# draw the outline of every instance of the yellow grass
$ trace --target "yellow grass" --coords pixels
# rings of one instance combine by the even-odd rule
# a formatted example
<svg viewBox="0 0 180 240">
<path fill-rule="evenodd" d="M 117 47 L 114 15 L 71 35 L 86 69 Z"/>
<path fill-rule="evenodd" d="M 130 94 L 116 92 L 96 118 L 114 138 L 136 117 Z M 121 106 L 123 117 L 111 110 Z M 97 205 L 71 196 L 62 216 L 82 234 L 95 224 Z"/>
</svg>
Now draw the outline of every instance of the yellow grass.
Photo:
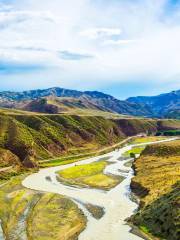
<svg viewBox="0 0 180 240">
<path fill-rule="evenodd" d="M 16 239 L 22 234 L 26 237 L 26 232 L 28 236 L 27 239 L 30 240 L 69 240 L 76 239 L 79 234 L 85 227 L 86 223 L 86 219 L 82 212 L 78 208 L 76 204 L 63 196 L 54 194 L 41 193 L 24 188 L 21 184 L 23 177 L 16 177 L 9 181 L 4 185 L 0 187 L 0 218 L 2 222 L 3 231 L 6 239 Z M 11 238 L 11 236 L 17 237 L 15 238 Z"/>
<path fill-rule="evenodd" d="M 134 139 L 131 143 L 132 144 L 137 144 L 142 143 L 153 142 L 163 140 L 168 138 L 166 137 L 160 137 L 154 136 L 150 136 L 148 137 L 142 137 Z"/>
<path fill-rule="evenodd" d="M 107 189 L 107 190 L 117 185 L 123 178 L 103 174 L 103 172 L 108 163 L 104 161 L 99 161 L 101 162 L 96 162 L 94 163 L 81 165 L 69 168 L 58 172 L 59 178 L 60 180 L 72 185 L 85 186 L 86 186 L 103 189 Z"/>
<path fill-rule="evenodd" d="M 175 142 L 163 143 L 159 144 L 148 147 L 147 151 L 145 150 L 144 154 L 139 158 L 135 161 L 135 167 L 137 174 L 133 179 L 133 181 L 138 183 L 149 191 L 148 195 L 143 198 L 143 202 L 147 204 L 152 201 L 171 190 L 173 184 L 180 180 L 180 158 L 179 153 L 180 145 L 180 141 L 173 141 Z M 153 153 L 152 150 L 150 150 L 153 149 Z"/>
</svg>

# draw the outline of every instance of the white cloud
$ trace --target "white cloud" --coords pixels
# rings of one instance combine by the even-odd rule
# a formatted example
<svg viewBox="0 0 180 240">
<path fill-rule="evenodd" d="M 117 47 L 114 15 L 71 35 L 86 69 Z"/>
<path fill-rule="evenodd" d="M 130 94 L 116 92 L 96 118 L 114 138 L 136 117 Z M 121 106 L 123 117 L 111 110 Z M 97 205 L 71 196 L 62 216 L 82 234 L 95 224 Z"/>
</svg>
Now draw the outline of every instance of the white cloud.
<svg viewBox="0 0 180 240">
<path fill-rule="evenodd" d="M 70 61 L 69 60 L 77 61 L 81 60 L 90 59 L 94 58 L 94 56 L 86 53 L 78 53 L 67 51 L 59 51 L 59 55 L 61 59 L 66 60 Z"/>
<path fill-rule="evenodd" d="M 16 63 L 23 62 L 27 65 L 41 65 L 45 66 L 40 75 L 46 85 L 50 85 L 57 81 L 63 86 L 85 88 L 88 83 L 95 88 L 116 83 L 131 82 L 143 79 L 142 84 L 145 84 L 150 78 L 152 82 L 165 85 L 171 81 L 178 83 L 180 55 L 180 49 L 179 45 L 180 39 L 180 11 L 178 6 L 172 10 L 167 8 L 167 0 L 156 0 L 120 1 L 114 0 L 110 1 L 92 0 L 45 0 L 41 1 L 33 0 L 13 0 L 10 5 L 0 5 L 0 61 L 11 62 Z M 25 75 L 19 73 L 13 77 L 19 85 L 20 87 Z M 36 87 L 37 82 L 32 69 L 32 85 Z M 2 79 L 7 79 L 4 75 Z M 43 72 L 46 67 L 47 71 Z M 84 61 L 76 61 L 80 59 Z"/>
<path fill-rule="evenodd" d="M 44 12 L 40 12 L 26 11 L 1 11 L 0 14 L 0 25 L 1 29 L 3 27 L 5 28 L 10 26 L 8 25 L 15 24 L 13 25 L 26 21 L 36 20 L 51 21 L 55 21 L 55 19 L 53 15 L 49 12 L 48 11 Z"/>
<path fill-rule="evenodd" d="M 119 39 L 115 40 L 109 39 L 111 40 L 105 40 L 103 43 L 103 45 L 107 46 L 110 45 L 114 46 L 113 45 L 115 46 L 122 45 L 127 44 L 125 45 L 130 44 L 136 43 L 142 40 L 138 39 L 140 40 L 132 39 Z"/>
<path fill-rule="evenodd" d="M 91 39 L 106 38 L 106 37 L 119 36 L 122 32 L 122 30 L 118 28 L 90 28 L 92 29 L 88 29 L 81 32 L 80 33 L 81 36 L 87 37 Z"/>
</svg>

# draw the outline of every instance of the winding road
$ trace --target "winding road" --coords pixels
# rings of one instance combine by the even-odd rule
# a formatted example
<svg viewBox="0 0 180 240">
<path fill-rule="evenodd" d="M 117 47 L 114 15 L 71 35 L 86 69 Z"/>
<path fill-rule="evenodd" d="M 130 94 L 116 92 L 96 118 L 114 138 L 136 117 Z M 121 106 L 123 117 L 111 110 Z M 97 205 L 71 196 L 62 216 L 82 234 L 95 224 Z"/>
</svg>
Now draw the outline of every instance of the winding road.
<svg viewBox="0 0 180 240">
<path fill-rule="evenodd" d="M 131 201 L 130 196 L 130 183 L 133 176 L 133 172 L 131 168 L 123 166 L 129 160 L 118 160 L 122 155 L 125 152 L 131 149 L 136 146 L 148 145 L 149 144 L 170 141 L 177 139 L 173 138 L 171 139 L 163 140 L 156 142 L 142 143 L 144 144 L 129 145 L 122 148 L 101 156 L 91 158 L 74 163 L 66 165 L 44 169 L 41 170 L 37 173 L 33 174 L 29 176 L 22 182 L 23 186 L 30 189 L 54 193 L 60 194 L 69 197 L 77 203 L 87 217 L 88 221 L 86 229 L 79 235 L 79 240 L 127 240 L 139 240 L 143 238 L 135 235 L 130 232 L 131 227 L 126 224 L 126 219 L 131 216 L 138 206 L 135 202 Z M 56 178 L 56 172 L 73 166 L 91 163 L 99 160 L 103 157 L 109 157 L 107 161 L 109 161 L 113 164 L 108 165 L 105 170 L 104 173 L 124 176 L 125 178 L 122 182 L 115 187 L 109 191 L 105 191 L 86 188 L 78 188 L 64 185 L 58 182 Z M 105 212 L 104 216 L 101 219 L 97 220 L 88 212 L 84 206 L 84 203 L 88 203 L 99 206 L 104 208 Z"/>
</svg>

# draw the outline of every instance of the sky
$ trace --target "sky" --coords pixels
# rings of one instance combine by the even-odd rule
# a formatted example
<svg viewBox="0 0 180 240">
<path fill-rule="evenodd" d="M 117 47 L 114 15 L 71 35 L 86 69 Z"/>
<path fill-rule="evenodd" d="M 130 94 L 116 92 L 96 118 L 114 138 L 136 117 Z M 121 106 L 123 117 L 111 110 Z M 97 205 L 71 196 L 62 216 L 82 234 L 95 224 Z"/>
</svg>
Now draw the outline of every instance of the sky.
<svg viewBox="0 0 180 240">
<path fill-rule="evenodd" d="M 0 0 L 0 91 L 8 90 L 17 91 L 40 88 L 56 87 L 61 87 L 80 90 L 98 90 L 112 95 L 120 99 L 124 99 L 131 96 L 146 95 L 153 95 L 174 90 L 180 89 L 180 0 L 52 0 Z"/>
</svg>

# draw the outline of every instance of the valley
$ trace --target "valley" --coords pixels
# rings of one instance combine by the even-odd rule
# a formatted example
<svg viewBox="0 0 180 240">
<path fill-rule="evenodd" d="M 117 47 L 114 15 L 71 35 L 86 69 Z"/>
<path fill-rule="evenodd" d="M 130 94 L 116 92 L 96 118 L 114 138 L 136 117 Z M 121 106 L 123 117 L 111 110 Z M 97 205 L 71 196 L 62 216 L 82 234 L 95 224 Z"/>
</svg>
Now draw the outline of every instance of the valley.
<svg viewBox="0 0 180 240">
<path fill-rule="evenodd" d="M 52 0 L 0 0 L 0 240 L 180 240 L 180 70 L 180 0 Z"/>
<path fill-rule="evenodd" d="M 81 233 L 78 239 L 85 239 L 89 240 L 94 238 L 101 239 L 111 239 L 109 238 L 118 239 L 143 239 L 140 237 L 136 236 L 129 232 L 130 228 L 129 226 L 125 225 L 126 218 L 130 216 L 137 207 L 135 203 L 131 201 L 129 197 L 130 191 L 129 185 L 133 174 L 129 167 L 125 167 L 124 164 L 130 159 L 124 160 L 117 160 L 123 153 L 131 149 L 132 147 L 138 145 L 130 145 L 102 156 L 81 161 L 75 164 L 71 164 L 63 166 L 50 168 L 45 169 L 26 178 L 23 182 L 24 186 L 31 189 L 40 190 L 56 193 L 60 193 L 69 197 L 75 200 L 86 215 L 88 221 L 86 230 Z M 86 171 L 82 174 L 89 176 L 89 170 L 87 173 L 88 166 L 94 162 L 98 162 L 95 164 L 100 164 L 103 158 L 107 158 L 107 162 L 111 164 L 107 166 L 104 171 L 105 174 L 112 174 L 118 176 L 123 176 L 125 179 L 115 187 L 111 186 L 111 190 L 107 191 L 101 191 L 89 188 L 85 186 L 77 187 L 75 182 L 71 183 L 66 182 L 65 186 L 63 182 L 59 183 L 56 177 L 57 172 L 61 170 L 63 174 L 71 172 L 71 176 L 79 176 L 78 171 L 73 173 L 72 168 L 81 168 L 87 166 Z M 102 218 L 97 221 L 84 208 L 81 203 L 91 204 L 96 206 L 100 206 L 104 208 L 105 214 Z M 161 140 L 160 142 L 172 141 L 171 139 L 167 140 Z M 152 142 L 144 143 L 145 145 L 152 144 Z M 119 171 L 126 171 L 123 173 Z"/>
<path fill-rule="evenodd" d="M 2 231 L 0 227 L 0 240 L 92 240 L 96 239 L 100 240 L 139 239 L 161 239 L 161 232 L 157 237 L 157 227 L 160 221 L 154 214 L 153 209 L 161 204 L 171 196 L 173 200 L 165 204 L 168 215 L 171 204 L 178 202 L 176 194 L 177 189 L 179 148 L 178 132 L 180 128 L 180 121 L 176 119 L 147 118 L 143 116 L 126 115 L 100 108 L 87 101 L 67 97 L 57 98 L 48 97 L 43 103 L 42 110 L 45 105 L 58 104 L 66 108 L 60 113 L 40 111 L 36 108 L 42 100 L 32 99 L 34 108 L 22 109 L 0 108 L 0 206 L 0 216 Z M 157 157 L 162 160 L 162 164 L 154 165 Z M 162 186 L 160 180 L 155 184 L 158 178 L 156 171 L 162 178 Z M 167 181 L 166 185 L 167 189 L 162 189 L 163 181 Z M 133 200 L 140 199 L 140 204 L 138 209 L 138 202 Z M 177 216 L 174 212 L 173 225 Z M 165 234 L 170 230 L 160 230 Z M 137 164 L 147 161 L 145 165 Z M 172 172 L 175 166 L 176 175 Z M 152 187 L 153 194 L 148 190 Z M 168 153 L 169 157 L 162 155 Z M 153 220 L 149 217 L 152 213 Z M 172 227 L 175 233 L 176 227 Z M 164 170 L 165 174 L 160 175 Z M 155 188 L 160 188 L 161 192 Z M 135 196 L 132 195 L 131 188 Z M 133 215 L 135 210 L 137 214 Z M 165 178 L 168 173 L 169 177 Z"/>
<path fill-rule="evenodd" d="M 30 174 L 24 173 L 20 176 L 14 177 L 10 180 L 0 187 L 1 193 L 1 206 L 3 206 L 0 215 L 2 222 L 3 231 L 7 239 L 17 239 L 17 234 L 22 239 L 35 239 L 39 240 L 44 239 L 76 239 L 78 235 L 80 239 L 93 239 L 95 235 L 97 239 L 108 239 L 113 236 L 113 239 L 143 239 L 145 236 L 143 232 L 138 232 L 138 236 L 131 233 L 129 225 L 124 225 L 126 219 L 132 215 L 133 211 L 137 208 L 137 204 L 133 202 L 130 197 L 130 189 L 129 187 L 133 173 L 129 166 L 126 166 L 130 158 L 123 158 L 123 154 L 135 148 L 140 148 L 146 145 L 153 144 L 152 140 L 160 142 L 173 141 L 173 139 L 165 139 L 157 137 L 142 138 L 129 139 L 129 144 L 116 150 L 97 157 L 91 157 L 86 160 L 82 160 L 77 162 L 55 167 L 47 168 L 43 169 L 36 173 Z M 95 177 L 95 181 L 99 186 L 92 185 L 92 181 L 87 181 L 85 185 L 78 184 L 81 182 L 59 180 L 57 175 L 59 172 L 64 178 L 75 179 L 82 176 L 89 178 Z M 94 218 L 91 211 L 85 205 L 90 205 L 94 212 L 94 207 L 104 209 L 104 214 L 98 220 Z M 106 183 L 110 186 L 105 188 L 97 178 L 96 178 L 99 173 L 101 177 L 105 176 Z M 106 180 L 107 175 L 116 179 L 120 178 L 115 185 Z M 56 218 L 56 216 L 62 216 L 59 221 L 50 220 Z M 101 235 L 98 234 L 101 228 Z M 9 222 L 8 218 L 11 218 L 11 222 Z M 21 234 L 16 232 L 21 230 Z M 32 228 L 32 224 L 36 226 Z M 14 214 L 13 209 L 16 209 Z M 61 208 L 58 207 L 62 204 Z M 125 213 L 123 209 L 126 209 Z M 22 215 L 24 220 L 22 221 Z"/>
</svg>

